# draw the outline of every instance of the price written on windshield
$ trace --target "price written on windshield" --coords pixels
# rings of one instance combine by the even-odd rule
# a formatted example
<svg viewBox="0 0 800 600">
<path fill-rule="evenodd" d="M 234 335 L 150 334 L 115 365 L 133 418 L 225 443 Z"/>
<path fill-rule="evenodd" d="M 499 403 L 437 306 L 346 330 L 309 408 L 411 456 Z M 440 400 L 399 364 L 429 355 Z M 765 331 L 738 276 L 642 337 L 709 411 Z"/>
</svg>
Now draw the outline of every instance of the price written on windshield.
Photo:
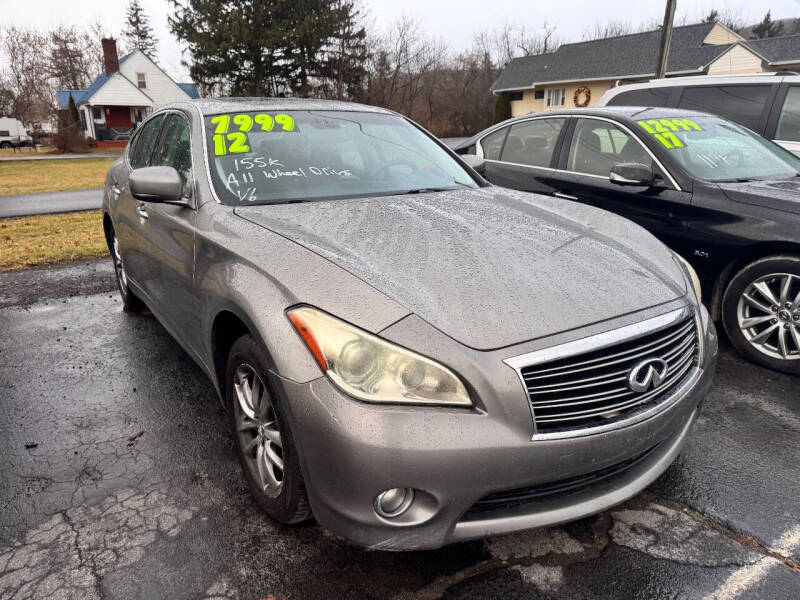
<svg viewBox="0 0 800 600">
<path fill-rule="evenodd" d="M 672 132 L 683 131 L 702 131 L 702 129 L 695 121 L 688 119 L 684 119 L 676 118 L 674 119 L 653 119 L 645 121 L 638 121 L 639 126 L 643 128 L 646 132 L 654 136 L 662 145 L 668 149 L 681 148 L 686 145 Z"/>
<path fill-rule="evenodd" d="M 215 126 L 213 140 L 215 156 L 223 156 L 229 154 L 237 154 L 251 152 L 247 133 L 254 129 L 265 132 L 288 132 L 297 131 L 295 119 L 290 115 L 282 112 L 274 115 L 263 113 L 252 115 L 243 113 L 234 115 L 219 115 L 212 118 L 211 123 Z"/>
</svg>

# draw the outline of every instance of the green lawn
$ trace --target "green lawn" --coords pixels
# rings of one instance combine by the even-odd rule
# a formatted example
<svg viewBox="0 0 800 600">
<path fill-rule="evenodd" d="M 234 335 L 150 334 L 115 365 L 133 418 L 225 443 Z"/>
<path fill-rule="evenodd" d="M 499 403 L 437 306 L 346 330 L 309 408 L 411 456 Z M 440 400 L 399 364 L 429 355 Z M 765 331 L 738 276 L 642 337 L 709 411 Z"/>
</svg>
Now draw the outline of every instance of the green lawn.
<svg viewBox="0 0 800 600">
<path fill-rule="evenodd" d="M 115 159 L 111 158 L 89 159 L 57 159 L 49 160 L 0 162 L 0 196 L 99 188 L 103 187 L 107 170 Z"/>
</svg>

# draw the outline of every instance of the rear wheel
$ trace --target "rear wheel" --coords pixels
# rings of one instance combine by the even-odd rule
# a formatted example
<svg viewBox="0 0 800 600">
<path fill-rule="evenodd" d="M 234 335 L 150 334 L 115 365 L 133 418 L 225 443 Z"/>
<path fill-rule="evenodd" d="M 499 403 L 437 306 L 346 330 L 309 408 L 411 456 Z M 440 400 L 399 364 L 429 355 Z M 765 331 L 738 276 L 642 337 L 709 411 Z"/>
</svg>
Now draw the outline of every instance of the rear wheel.
<svg viewBox="0 0 800 600">
<path fill-rule="evenodd" d="M 226 390 L 230 422 L 244 476 L 257 503 L 270 517 L 282 523 L 296 523 L 311 517 L 311 512 L 291 432 L 280 402 L 268 385 L 266 356 L 260 346 L 251 335 L 244 335 L 235 342 L 229 355 L 226 372 Z"/>
<path fill-rule="evenodd" d="M 12 147 L 12 144 L 8 142 L 0 142 L 0 148 L 4 149 Z"/>
<path fill-rule="evenodd" d="M 109 248 L 114 265 L 115 273 L 121 298 L 125 309 L 131 311 L 139 311 L 143 306 L 142 302 L 133 293 L 129 287 L 129 283 L 119 244 L 118 238 L 112 228 L 109 238 Z"/>
<path fill-rule="evenodd" d="M 800 375 L 800 256 L 771 256 L 756 261 L 746 266 L 735 275 L 728 286 L 722 302 L 722 316 L 726 331 L 734 347 L 743 355 L 756 362 L 776 370 Z"/>
</svg>

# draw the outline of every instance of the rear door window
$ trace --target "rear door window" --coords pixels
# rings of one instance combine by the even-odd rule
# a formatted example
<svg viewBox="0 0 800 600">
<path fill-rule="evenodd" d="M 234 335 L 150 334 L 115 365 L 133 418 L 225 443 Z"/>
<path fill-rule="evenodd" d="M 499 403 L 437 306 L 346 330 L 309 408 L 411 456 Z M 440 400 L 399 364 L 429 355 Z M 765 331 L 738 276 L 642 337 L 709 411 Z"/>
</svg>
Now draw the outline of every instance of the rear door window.
<svg viewBox="0 0 800 600">
<path fill-rule="evenodd" d="M 727 118 L 753 130 L 759 133 L 761 119 L 770 91 L 770 85 L 727 85 L 713 87 L 687 86 L 684 90 L 679 103 L 680 108 L 702 111 Z"/>
<path fill-rule="evenodd" d="M 654 107 L 665 107 L 669 106 L 669 98 L 673 88 L 671 87 L 652 87 L 654 88 L 637 89 L 623 92 L 611 98 L 607 104 L 609 106 L 631 106 Z"/>
<path fill-rule="evenodd" d="M 142 126 L 141 130 L 133 142 L 133 147 L 130 152 L 129 161 L 133 169 L 149 166 L 151 157 L 165 115 L 157 115 Z"/>
<path fill-rule="evenodd" d="M 549 167 L 551 163 L 559 135 L 566 120 L 565 118 L 546 118 L 520 122 L 512 125 L 502 151 L 501 161 L 540 167 Z"/>
<path fill-rule="evenodd" d="M 800 86 L 791 86 L 788 91 L 780 114 L 775 139 L 785 141 L 800 141 Z"/>
<path fill-rule="evenodd" d="M 479 142 L 482 149 L 484 158 L 491 160 L 499 160 L 504 141 L 509 128 L 508 127 L 504 127 L 486 136 Z"/>
</svg>

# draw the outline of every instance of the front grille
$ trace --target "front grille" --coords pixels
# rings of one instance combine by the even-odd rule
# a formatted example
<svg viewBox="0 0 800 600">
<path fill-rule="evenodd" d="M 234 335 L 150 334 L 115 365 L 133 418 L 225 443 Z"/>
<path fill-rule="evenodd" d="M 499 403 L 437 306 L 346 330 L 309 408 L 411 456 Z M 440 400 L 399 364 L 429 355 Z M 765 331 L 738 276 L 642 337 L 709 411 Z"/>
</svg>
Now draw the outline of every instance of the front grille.
<svg viewBox="0 0 800 600">
<path fill-rule="evenodd" d="M 681 381 L 696 361 L 697 353 L 697 332 L 694 318 L 690 317 L 665 328 L 594 351 L 522 368 L 521 372 L 530 398 L 537 434 L 587 428 L 606 424 L 610 421 L 625 418 L 645 405 L 656 404 Z M 628 386 L 627 379 L 632 368 L 646 358 L 660 358 L 668 363 L 667 377 L 661 384 L 643 393 L 634 392 Z"/>
<path fill-rule="evenodd" d="M 579 492 L 591 486 L 596 485 L 620 475 L 624 472 L 645 460 L 657 446 L 653 446 L 642 453 L 631 458 L 602 469 L 578 476 L 547 483 L 494 493 L 484 497 L 471 506 L 461 520 L 472 520 L 486 518 L 491 513 L 502 510 L 513 510 L 534 502 L 560 496 L 564 496 Z"/>
</svg>

